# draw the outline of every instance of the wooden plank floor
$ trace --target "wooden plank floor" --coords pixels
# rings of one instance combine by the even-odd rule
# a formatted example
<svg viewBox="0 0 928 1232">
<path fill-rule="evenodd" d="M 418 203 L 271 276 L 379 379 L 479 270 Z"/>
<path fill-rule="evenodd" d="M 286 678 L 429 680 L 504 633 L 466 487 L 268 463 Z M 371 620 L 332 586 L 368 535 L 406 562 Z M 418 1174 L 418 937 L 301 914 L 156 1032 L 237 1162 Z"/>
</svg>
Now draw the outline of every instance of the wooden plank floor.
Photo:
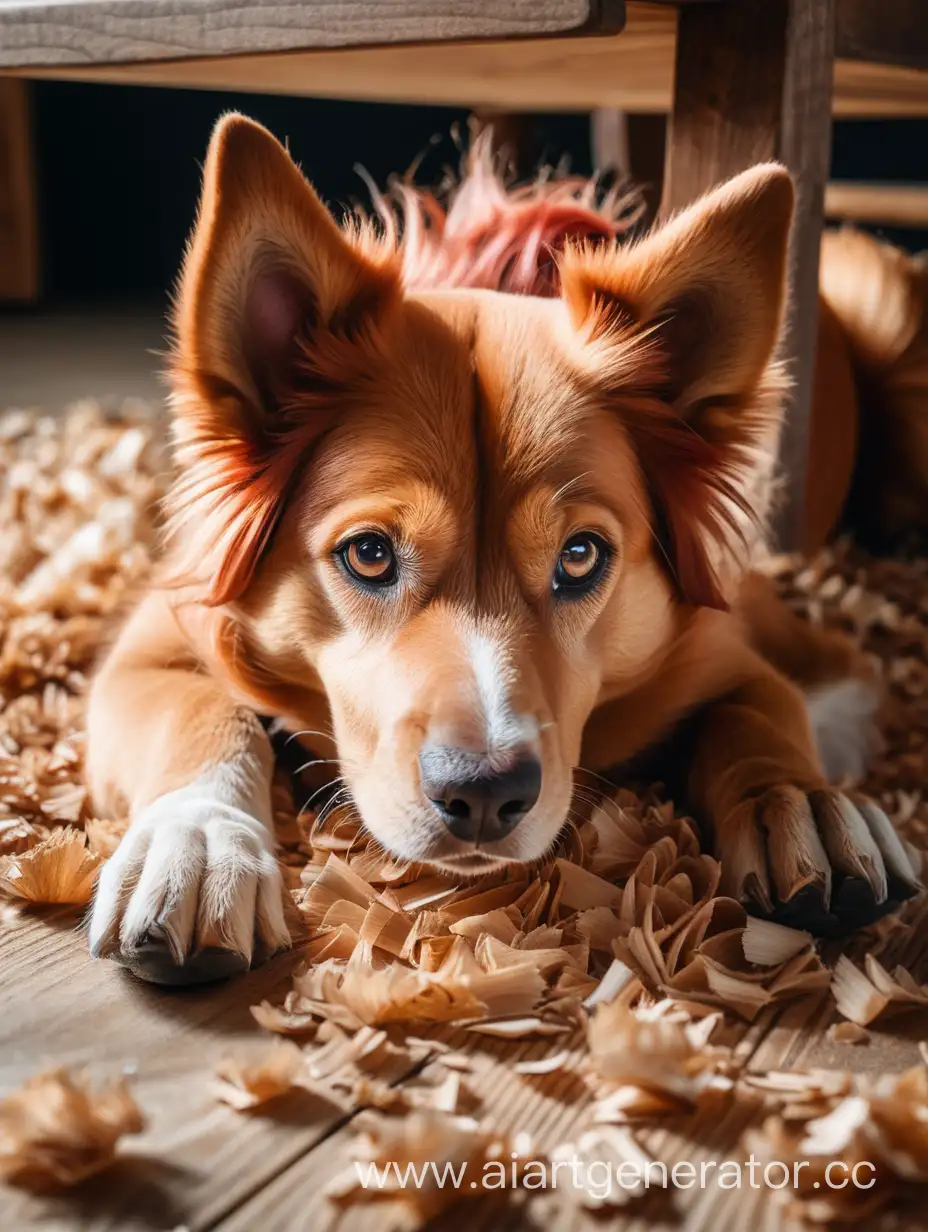
<svg viewBox="0 0 928 1232">
<path fill-rule="evenodd" d="M 282 1232 L 329 1227 L 334 1214 L 322 1191 L 327 1180 L 350 1164 L 353 1106 L 334 1107 L 302 1093 L 273 1106 L 273 1115 L 241 1114 L 218 1102 L 211 1087 L 216 1063 L 228 1050 L 260 1047 L 268 1037 L 254 1024 L 247 1007 L 263 998 L 280 999 L 295 957 L 288 955 L 238 981 L 198 990 L 164 990 L 142 985 L 109 961 L 91 961 L 74 915 L 55 913 L 6 918 L 0 926 L 0 1096 L 51 1063 L 85 1067 L 101 1080 L 126 1072 L 149 1126 L 141 1136 L 124 1140 L 118 1164 L 102 1177 L 52 1199 L 0 1187 L 0 1228 L 68 1232 L 207 1230 Z M 489 1117 L 502 1130 L 527 1131 L 541 1150 L 570 1139 L 581 1126 L 589 1096 L 572 1068 L 545 1079 L 514 1074 L 512 1062 L 565 1047 L 563 1039 L 506 1043 L 460 1032 L 444 1037 L 472 1055 L 469 1085 L 479 1100 L 474 1114 Z M 899 1070 L 917 1062 L 917 1041 L 926 1035 L 928 1016 L 911 1015 L 889 1032 L 874 1031 L 872 1042 L 863 1048 L 831 1043 L 824 1034 L 834 1010 L 829 998 L 801 1002 L 768 1012 L 751 1025 L 733 1025 L 726 1038 L 749 1069 L 758 1071 L 809 1065 L 865 1071 Z M 545 1225 L 562 1232 L 586 1226 L 636 1232 L 645 1228 L 714 1232 L 745 1228 L 749 1218 L 765 1229 L 781 1227 L 779 1209 L 769 1192 L 744 1190 L 727 1192 L 712 1188 L 654 1194 L 646 1206 L 602 1221 L 565 1208 Z M 695 1115 L 638 1131 L 638 1138 L 653 1157 L 667 1162 L 743 1158 L 743 1129 L 761 1118 L 760 1105 L 725 1097 Z M 483 1201 L 464 1203 L 437 1225 L 443 1228 L 529 1228 L 518 1209 Z M 341 1232 L 393 1228 L 392 1211 L 375 1206 L 349 1212 L 337 1223 Z"/>
</svg>

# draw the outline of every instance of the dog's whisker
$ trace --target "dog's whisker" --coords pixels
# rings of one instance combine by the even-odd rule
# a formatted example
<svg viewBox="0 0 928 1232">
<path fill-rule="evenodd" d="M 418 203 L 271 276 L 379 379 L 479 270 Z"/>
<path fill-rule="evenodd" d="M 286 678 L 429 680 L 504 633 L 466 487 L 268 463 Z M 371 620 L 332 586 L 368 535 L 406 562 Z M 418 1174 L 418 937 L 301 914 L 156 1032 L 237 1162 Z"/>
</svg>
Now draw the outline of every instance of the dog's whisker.
<svg viewBox="0 0 928 1232">
<path fill-rule="evenodd" d="M 352 803 L 348 787 L 342 787 L 324 804 L 318 815 L 318 821 L 321 825 L 335 811 L 336 805 L 340 805 L 347 801 Z"/>
<path fill-rule="evenodd" d="M 592 473 L 589 470 L 580 474 L 569 480 L 556 490 L 552 496 L 549 503 L 552 506 L 568 493 L 568 491 Z"/>
<path fill-rule="evenodd" d="M 574 786 L 573 793 L 574 798 L 594 807 L 598 806 L 602 802 L 603 794 L 592 789 L 586 789 L 578 786 Z"/>
<path fill-rule="evenodd" d="M 289 735 L 284 743 L 286 747 L 295 739 L 302 736 L 318 736 L 322 738 L 336 743 L 336 738 L 334 732 L 330 731 L 327 732 L 316 729 L 302 729 Z"/>
<path fill-rule="evenodd" d="M 294 774 L 299 774 L 316 765 L 336 765 L 340 764 L 340 758 L 335 758 L 327 759 L 319 758 L 304 763 L 293 771 Z"/>
<path fill-rule="evenodd" d="M 321 825 L 331 813 L 336 804 L 340 802 L 344 797 L 343 793 L 340 791 L 324 802 L 318 812 L 317 819 Z"/>
<path fill-rule="evenodd" d="M 344 800 L 339 804 L 329 808 L 328 812 L 324 815 L 326 820 L 347 809 L 353 808 L 354 804 L 353 800 Z"/>
<path fill-rule="evenodd" d="M 605 785 L 610 795 L 616 791 L 616 784 L 606 777 L 599 773 L 582 766 L 578 765 L 573 767 L 573 772 L 583 774 L 597 779 Z"/>
<path fill-rule="evenodd" d="M 333 788 L 339 783 L 344 781 L 344 776 L 338 776 L 337 778 L 323 785 L 315 790 L 308 798 L 305 802 L 300 811 L 302 812 L 308 810 L 315 799 L 323 792 Z"/>
</svg>

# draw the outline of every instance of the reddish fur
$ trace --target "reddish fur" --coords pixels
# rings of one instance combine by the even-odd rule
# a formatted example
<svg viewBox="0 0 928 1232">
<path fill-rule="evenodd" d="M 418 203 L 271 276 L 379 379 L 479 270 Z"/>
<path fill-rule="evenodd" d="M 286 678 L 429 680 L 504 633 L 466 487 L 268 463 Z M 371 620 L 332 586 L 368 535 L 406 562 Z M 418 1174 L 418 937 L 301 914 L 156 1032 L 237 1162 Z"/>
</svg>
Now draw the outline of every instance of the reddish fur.
<svg viewBox="0 0 928 1232">
<path fill-rule="evenodd" d="M 720 554 L 745 548 L 745 530 L 736 513 L 749 520 L 754 516 L 748 498 L 740 487 L 730 442 L 716 442 L 697 434 L 663 402 L 644 402 L 636 406 L 625 405 L 626 417 L 655 507 L 657 533 L 683 600 L 692 605 L 727 610 L 731 597 L 712 562 L 710 545 L 714 545 Z"/>
<path fill-rule="evenodd" d="M 331 424 L 340 402 L 350 393 L 358 346 L 377 347 L 376 337 L 368 330 L 362 338 L 349 333 L 324 331 L 316 338 L 307 335 L 297 340 L 299 392 L 290 392 L 268 421 L 239 435 L 225 433 L 217 438 L 213 425 L 180 422 L 177 435 L 180 475 L 169 496 L 168 542 L 178 545 L 161 580 L 163 585 L 188 588 L 197 601 L 213 608 L 232 602 L 244 592 L 266 547 L 311 447 Z"/>
</svg>

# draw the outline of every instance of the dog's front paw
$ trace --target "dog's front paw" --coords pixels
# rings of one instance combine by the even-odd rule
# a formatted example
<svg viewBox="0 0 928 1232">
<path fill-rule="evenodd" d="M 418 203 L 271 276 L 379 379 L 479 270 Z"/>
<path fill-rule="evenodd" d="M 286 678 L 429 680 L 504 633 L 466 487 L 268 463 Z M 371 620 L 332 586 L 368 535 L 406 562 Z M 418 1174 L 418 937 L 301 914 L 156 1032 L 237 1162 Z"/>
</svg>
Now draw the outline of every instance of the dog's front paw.
<svg viewBox="0 0 928 1232">
<path fill-rule="evenodd" d="M 806 793 L 793 785 L 770 788 L 757 799 L 743 802 L 718 829 L 717 842 L 724 890 L 756 912 L 819 935 L 835 935 L 858 929 L 887 913 L 921 889 L 918 877 L 890 820 L 874 801 L 826 787 Z"/>
<path fill-rule="evenodd" d="M 291 943 L 283 908 L 283 883 L 265 826 L 229 804 L 202 799 L 188 800 L 178 791 L 155 802 L 135 819 L 115 853 L 102 870 L 90 920 L 90 949 L 95 957 L 113 957 L 142 979 L 158 984 L 187 984 L 218 980 L 241 971 Z"/>
</svg>

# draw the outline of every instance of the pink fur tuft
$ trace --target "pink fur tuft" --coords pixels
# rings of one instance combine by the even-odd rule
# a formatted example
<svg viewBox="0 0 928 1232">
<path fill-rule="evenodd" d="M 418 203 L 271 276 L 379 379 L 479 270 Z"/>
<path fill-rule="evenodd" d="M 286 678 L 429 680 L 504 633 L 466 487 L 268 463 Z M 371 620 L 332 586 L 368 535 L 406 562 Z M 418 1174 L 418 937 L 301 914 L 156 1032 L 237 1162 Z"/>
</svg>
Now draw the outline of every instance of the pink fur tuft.
<svg viewBox="0 0 928 1232">
<path fill-rule="evenodd" d="M 618 186 L 597 203 L 597 180 L 578 177 L 538 178 L 531 184 L 507 189 L 494 160 L 489 129 L 473 140 L 462 176 L 444 206 L 434 194 L 404 181 L 393 186 L 389 199 L 372 187 L 376 216 L 384 230 L 384 242 L 400 253 L 403 283 L 409 289 L 478 288 L 527 295 L 550 296 L 558 293 L 557 255 L 569 241 L 611 242 L 627 233 L 643 213 L 643 204 L 638 194 Z"/>
</svg>

